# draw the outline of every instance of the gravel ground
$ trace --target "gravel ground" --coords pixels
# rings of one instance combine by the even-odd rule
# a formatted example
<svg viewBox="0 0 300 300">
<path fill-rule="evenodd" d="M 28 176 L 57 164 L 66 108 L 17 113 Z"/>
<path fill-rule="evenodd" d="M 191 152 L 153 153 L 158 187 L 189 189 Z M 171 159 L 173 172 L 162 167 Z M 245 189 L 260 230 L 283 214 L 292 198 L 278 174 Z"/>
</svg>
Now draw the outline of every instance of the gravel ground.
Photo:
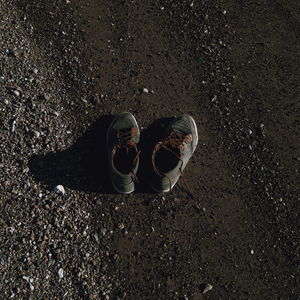
<svg viewBox="0 0 300 300">
<path fill-rule="evenodd" d="M 281 1 L 193 0 L 114 1 L 92 0 L 0 0 L 0 38 L 1 42 L 0 67 L 0 211 L 0 299 L 299 299 L 299 153 L 300 5 L 296 0 Z M 162 128 L 171 118 L 184 113 L 192 114 L 198 124 L 199 145 L 184 175 L 193 197 L 188 194 L 182 181 L 168 194 L 153 194 L 147 185 L 147 164 L 152 145 Z M 126 196 L 114 194 L 107 178 L 105 135 L 107 127 L 113 115 L 124 110 L 134 113 L 142 130 L 140 184 L 136 193 Z"/>
</svg>

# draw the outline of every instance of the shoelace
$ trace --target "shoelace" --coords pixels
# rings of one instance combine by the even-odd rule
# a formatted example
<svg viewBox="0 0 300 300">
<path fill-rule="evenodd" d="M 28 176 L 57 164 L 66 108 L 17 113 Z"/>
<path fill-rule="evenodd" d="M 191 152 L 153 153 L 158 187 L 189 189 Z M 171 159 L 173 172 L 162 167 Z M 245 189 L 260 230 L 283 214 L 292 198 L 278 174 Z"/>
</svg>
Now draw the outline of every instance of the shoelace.
<svg viewBox="0 0 300 300">
<path fill-rule="evenodd" d="M 118 143 L 116 146 L 118 149 L 125 148 L 127 153 L 128 153 L 131 148 L 136 148 L 136 143 L 134 142 L 132 137 L 137 135 L 137 129 L 135 128 L 131 128 L 130 130 L 122 132 L 123 131 L 118 131 L 117 135 L 118 139 Z M 138 184 L 138 179 L 135 173 L 134 174 L 134 170 L 132 167 L 131 172 L 134 181 L 135 180 Z M 133 162 L 133 166 L 135 165 L 140 154 L 140 151 L 137 151 L 136 157 L 135 157 Z"/>
<path fill-rule="evenodd" d="M 137 134 L 137 132 L 136 128 L 131 128 L 130 130 L 126 131 L 118 131 L 117 135 L 118 139 L 118 142 L 117 147 L 120 148 L 126 148 L 126 149 L 128 152 L 131 148 L 136 147 L 136 143 L 133 141 L 132 136 Z"/>
<path fill-rule="evenodd" d="M 187 190 L 191 197 L 193 197 L 193 194 L 192 194 L 183 174 L 182 167 L 183 166 L 182 153 L 184 149 L 184 143 L 191 143 L 192 141 L 192 136 L 191 134 L 185 135 L 181 135 L 179 134 L 175 131 L 173 131 L 166 140 L 165 140 L 159 144 L 160 146 L 174 155 L 180 160 L 181 164 L 179 168 L 180 174 L 187 189 Z M 155 167 L 156 171 L 160 174 L 166 176 L 169 181 L 170 185 L 170 189 L 171 191 L 172 184 L 171 180 L 168 176 L 167 174 L 159 172 L 159 170 Z M 173 151 L 169 148 L 178 148 L 180 152 L 180 156 L 179 156 Z"/>
</svg>

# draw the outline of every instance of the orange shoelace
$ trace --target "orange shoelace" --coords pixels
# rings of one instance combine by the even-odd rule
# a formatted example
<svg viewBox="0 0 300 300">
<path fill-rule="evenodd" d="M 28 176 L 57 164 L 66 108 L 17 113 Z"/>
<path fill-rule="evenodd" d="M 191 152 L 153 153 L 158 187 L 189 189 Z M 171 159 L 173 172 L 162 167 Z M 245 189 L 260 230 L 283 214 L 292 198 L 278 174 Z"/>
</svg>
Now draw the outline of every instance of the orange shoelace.
<svg viewBox="0 0 300 300">
<path fill-rule="evenodd" d="M 181 157 L 182 157 L 184 148 L 184 143 L 191 143 L 192 141 L 192 135 L 190 134 L 186 135 L 182 135 L 178 134 L 175 130 L 169 136 L 167 139 L 162 142 L 159 143 L 159 146 L 163 148 L 168 151 L 174 155 L 180 160 L 181 164 L 180 168 L 179 166 L 180 175 L 187 189 L 188 195 L 189 193 L 192 198 L 193 196 L 183 174 L 182 168 L 183 164 L 183 161 Z M 170 189 L 171 191 L 172 184 L 171 180 L 168 176 L 167 174 L 159 172 L 155 165 L 155 167 L 156 171 L 160 174 L 164 176 L 166 176 L 169 181 L 170 185 Z M 180 156 L 178 156 L 173 150 L 172 152 L 172 148 L 178 148 L 180 152 Z"/>
<path fill-rule="evenodd" d="M 125 148 L 127 153 L 128 153 L 130 149 L 134 148 L 137 149 L 137 146 L 135 142 L 133 140 L 133 136 L 136 136 L 137 134 L 137 129 L 135 128 L 131 128 L 130 130 L 126 131 L 118 131 L 118 136 L 117 134 L 118 140 L 118 144 L 116 145 L 117 149 Z M 133 169 L 132 167 L 131 172 L 133 178 L 137 183 L 138 181 L 138 179 L 135 173 L 134 172 L 134 166 L 135 166 L 138 159 L 141 151 L 136 150 L 138 151 L 137 152 L 135 159 L 134 157 L 133 165 Z"/>
</svg>

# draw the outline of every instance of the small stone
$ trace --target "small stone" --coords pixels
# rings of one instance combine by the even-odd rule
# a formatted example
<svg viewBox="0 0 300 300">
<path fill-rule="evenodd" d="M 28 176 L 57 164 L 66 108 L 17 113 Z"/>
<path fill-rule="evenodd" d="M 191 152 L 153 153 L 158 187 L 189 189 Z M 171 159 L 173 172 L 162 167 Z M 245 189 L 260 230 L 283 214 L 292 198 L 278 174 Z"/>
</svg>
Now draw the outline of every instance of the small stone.
<svg viewBox="0 0 300 300">
<path fill-rule="evenodd" d="M 216 102 L 217 98 L 217 95 L 214 95 L 211 100 L 211 102 Z"/>
<path fill-rule="evenodd" d="M 213 286 L 209 284 L 201 284 L 199 288 L 200 288 L 200 292 L 203 294 L 204 294 L 213 289 Z"/>
<path fill-rule="evenodd" d="M 13 90 L 13 94 L 18 97 L 20 96 L 20 92 L 17 90 Z"/>
<path fill-rule="evenodd" d="M 15 230 L 15 228 L 13 227 L 7 227 L 6 229 L 7 233 L 9 233 L 13 234 L 13 233 Z"/>
<path fill-rule="evenodd" d="M 99 238 L 97 234 L 94 234 L 95 241 L 98 242 L 99 240 Z"/>
<path fill-rule="evenodd" d="M 121 230 L 125 228 L 125 225 L 122 223 L 121 222 L 118 226 L 119 229 Z"/>
<path fill-rule="evenodd" d="M 60 268 L 58 271 L 59 278 L 62 279 L 64 276 L 64 272 L 63 268 Z"/>
<path fill-rule="evenodd" d="M 5 80 L 4 76 L 0 76 L 0 83 L 3 83 Z"/>
<path fill-rule="evenodd" d="M 16 120 L 13 120 L 12 123 L 11 128 L 11 132 L 15 132 L 16 124 Z"/>
<path fill-rule="evenodd" d="M 40 136 L 40 132 L 38 131 L 33 131 L 33 133 L 34 137 L 39 138 Z"/>
<path fill-rule="evenodd" d="M 28 276 L 24 276 L 22 277 L 25 281 L 29 282 L 29 278 L 30 279 Z"/>
<path fill-rule="evenodd" d="M 36 68 L 34 68 L 33 71 L 34 74 L 37 74 L 38 73 L 38 69 Z"/>
<path fill-rule="evenodd" d="M 145 93 L 149 93 L 149 90 L 147 88 L 143 88 L 143 92 Z"/>
<path fill-rule="evenodd" d="M 65 194 L 65 190 L 63 186 L 61 185 L 57 185 L 54 189 L 55 193 L 59 194 L 60 195 L 64 195 Z"/>
<path fill-rule="evenodd" d="M 23 170 L 23 173 L 28 173 L 30 169 L 27 167 Z"/>
<path fill-rule="evenodd" d="M 254 254 L 254 250 L 252 249 L 251 248 L 250 254 L 253 255 Z"/>
</svg>

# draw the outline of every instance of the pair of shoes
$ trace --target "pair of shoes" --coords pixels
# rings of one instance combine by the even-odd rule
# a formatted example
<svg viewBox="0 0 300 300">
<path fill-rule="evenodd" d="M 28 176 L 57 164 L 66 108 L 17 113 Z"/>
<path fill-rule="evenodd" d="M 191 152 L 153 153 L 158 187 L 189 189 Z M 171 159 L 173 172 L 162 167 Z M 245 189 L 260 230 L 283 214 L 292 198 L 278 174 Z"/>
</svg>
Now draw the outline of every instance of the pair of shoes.
<svg viewBox="0 0 300 300">
<path fill-rule="evenodd" d="M 160 140 L 155 146 L 153 150 L 151 159 L 152 173 L 151 178 L 148 178 L 150 185 L 155 192 L 169 192 L 175 185 L 196 148 L 198 141 L 198 136 L 196 123 L 191 116 L 185 114 L 180 117 L 176 118 L 164 131 Z M 110 176 L 113 187 L 116 192 L 126 194 L 132 193 L 135 189 L 135 182 L 137 182 L 137 173 L 139 165 L 139 158 L 140 152 L 137 146 L 140 139 L 140 131 L 136 120 L 132 114 L 128 112 L 124 112 L 115 117 L 108 129 L 107 134 L 107 146 Z"/>
</svg>

